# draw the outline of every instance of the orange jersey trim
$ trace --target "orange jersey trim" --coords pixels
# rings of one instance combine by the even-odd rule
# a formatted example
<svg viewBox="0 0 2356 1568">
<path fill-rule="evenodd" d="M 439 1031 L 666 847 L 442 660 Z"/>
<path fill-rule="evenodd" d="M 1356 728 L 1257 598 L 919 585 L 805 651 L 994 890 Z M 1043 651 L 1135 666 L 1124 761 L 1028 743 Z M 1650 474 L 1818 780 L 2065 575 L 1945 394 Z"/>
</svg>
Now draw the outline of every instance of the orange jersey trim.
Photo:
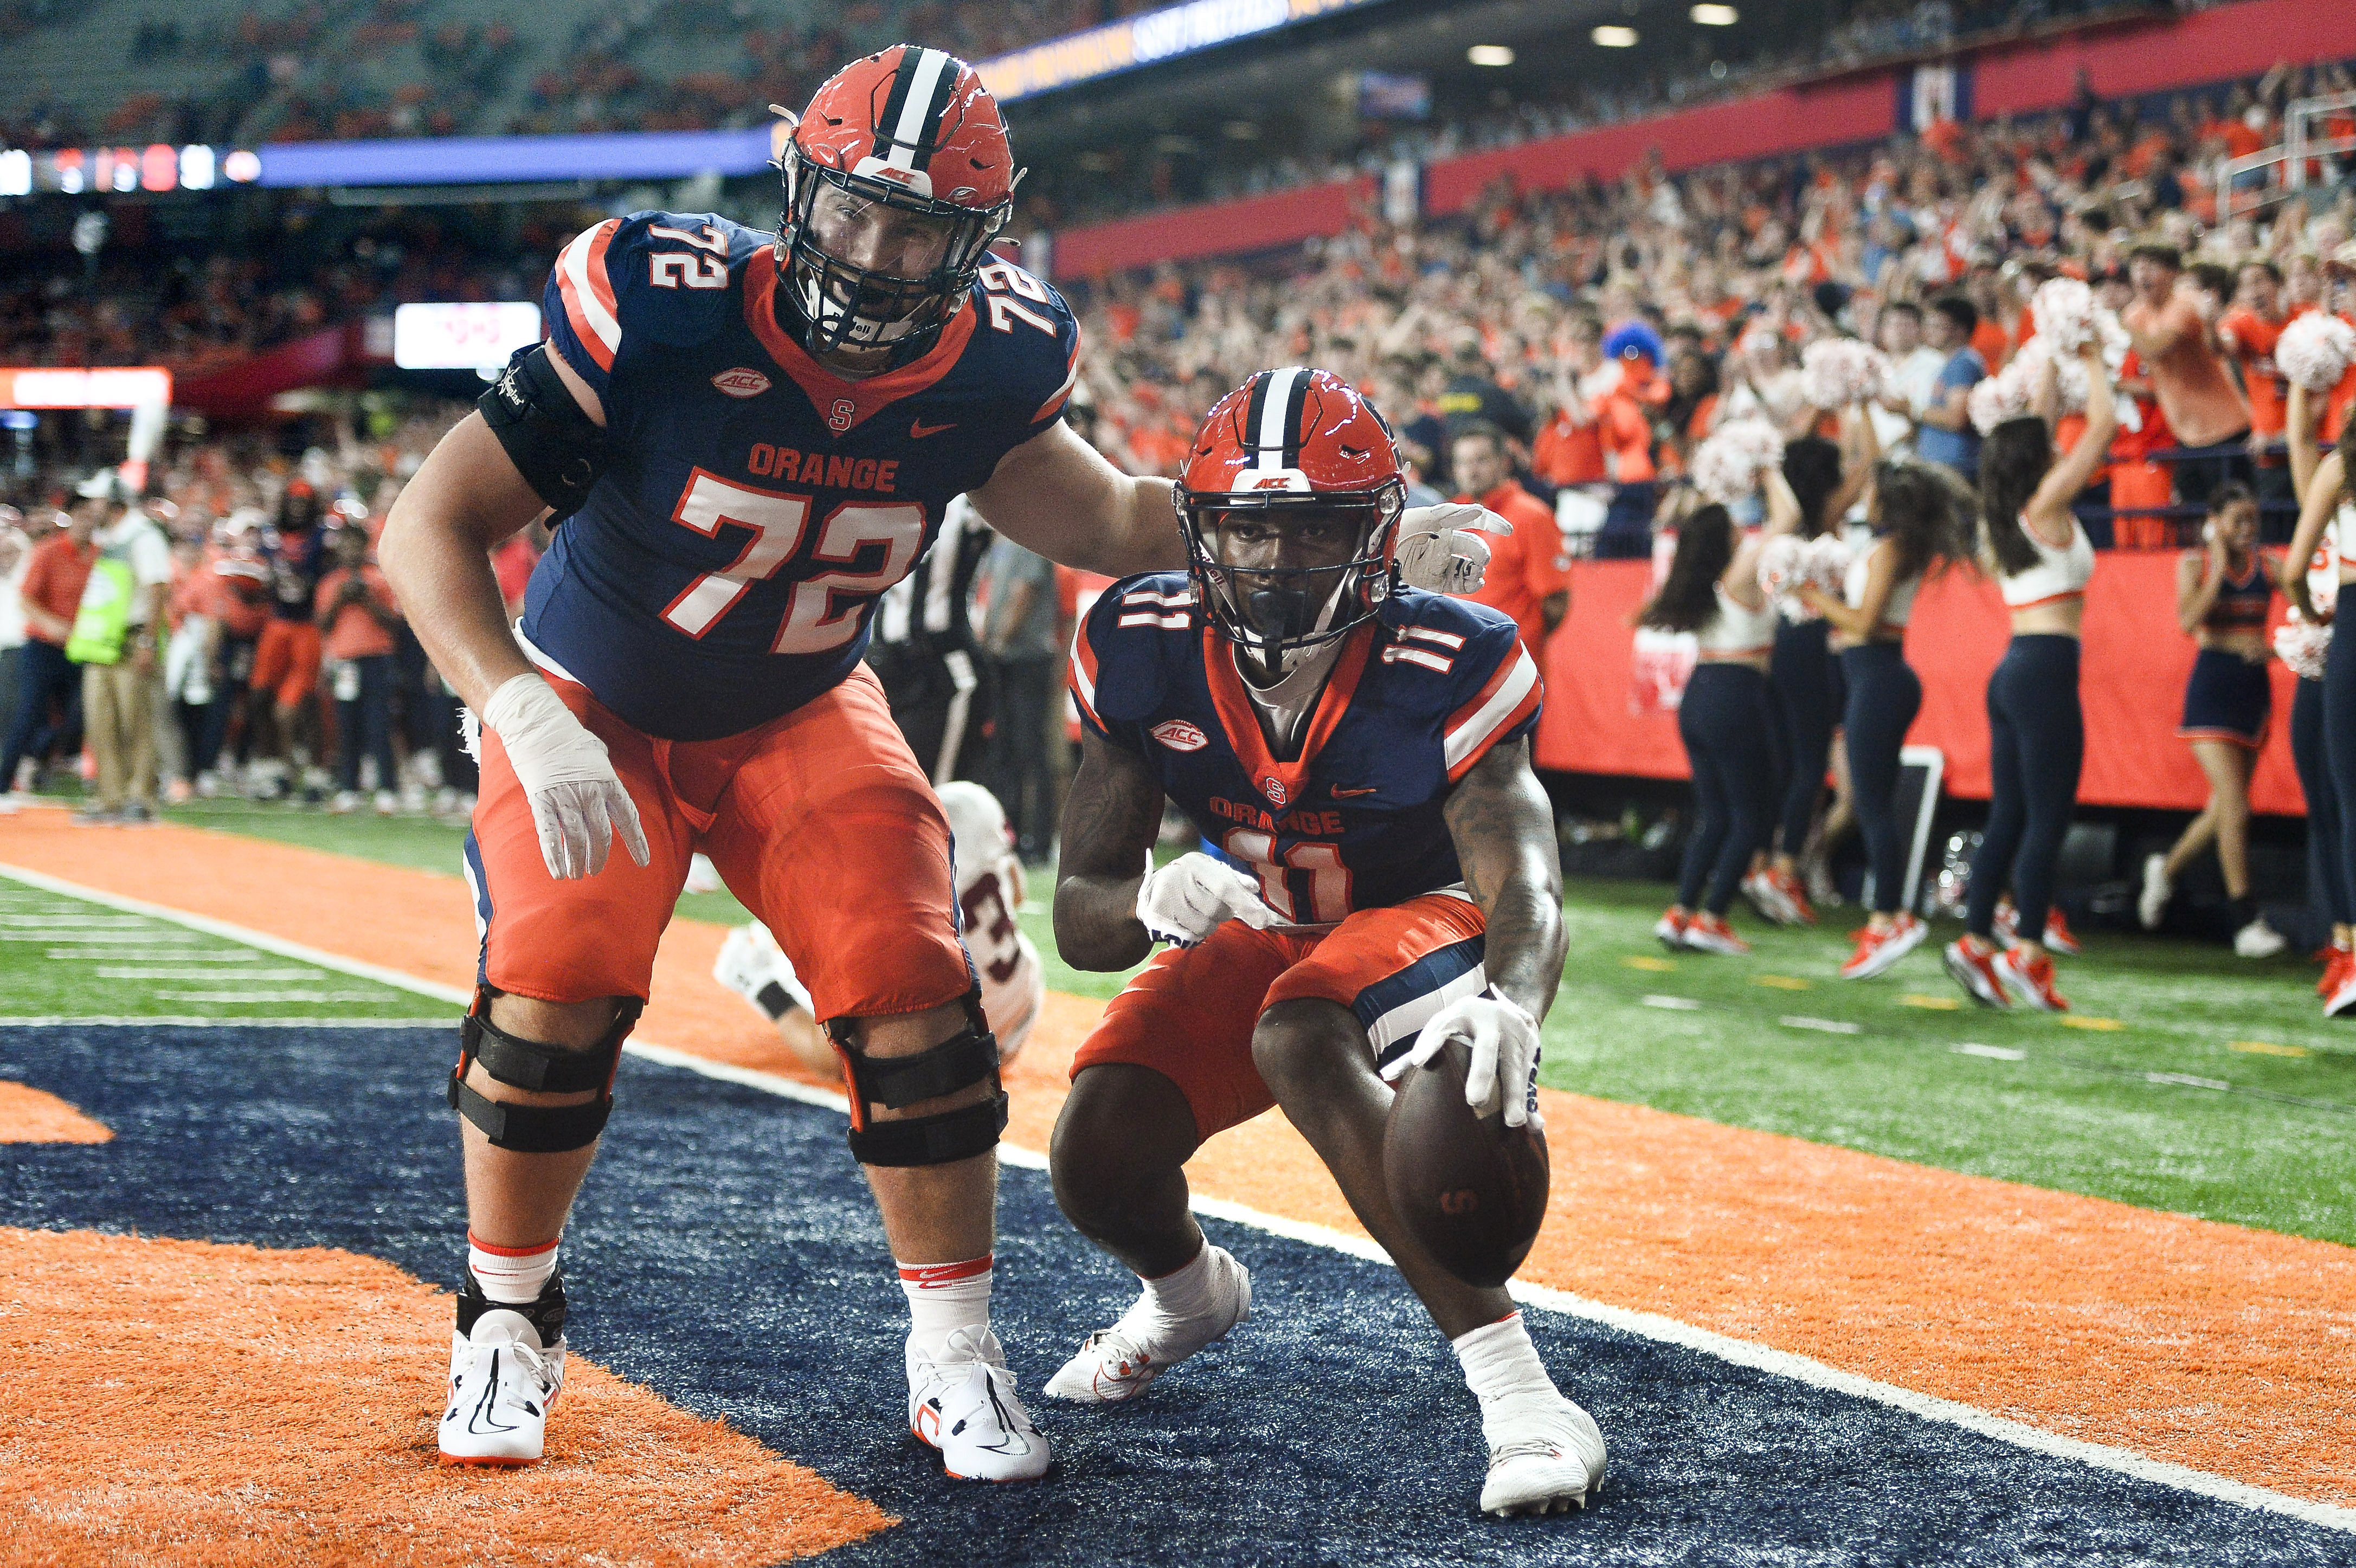
<svg viewBox="0 0 2356 1568">
<path fill-rule="evenodd" d="M 1272 756 L 1240 677 L 1215 628 L 1206 624 L 1203 631 L 1206 679 L 1213 702 L 1231 746 L 1256 787 L 1279 805 L 1301 799 L 1312 764 L 1346 711 L 1370 657 L 1374 638 L 1373 624 L 1363 625 L 1349 635 L 1343 653 L 1322 695 L 1298 761 L 1280 764 Z"/>
</svg>

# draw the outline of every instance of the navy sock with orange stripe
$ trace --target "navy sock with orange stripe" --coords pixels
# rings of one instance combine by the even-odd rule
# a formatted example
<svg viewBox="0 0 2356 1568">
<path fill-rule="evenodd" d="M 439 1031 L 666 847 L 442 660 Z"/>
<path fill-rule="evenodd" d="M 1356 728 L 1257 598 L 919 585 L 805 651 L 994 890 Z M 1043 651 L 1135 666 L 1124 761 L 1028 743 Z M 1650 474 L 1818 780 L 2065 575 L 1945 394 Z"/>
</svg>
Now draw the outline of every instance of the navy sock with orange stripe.
<svg viewBox="0 0 2356 1568">
<path fill-rule="evenodd" d="M 945 1352 L 949 1337 L 959 1328 L 982 1329 L 989 1326 L 993 1254 L 986 1254 L 979 1258 L 957 1263 L 932 1264 L 897 1264 L 901 1285 L 908 1299 L 912 1317 L 907 1347 L 911 1354 L 936 1360 Z"/>
</svg>

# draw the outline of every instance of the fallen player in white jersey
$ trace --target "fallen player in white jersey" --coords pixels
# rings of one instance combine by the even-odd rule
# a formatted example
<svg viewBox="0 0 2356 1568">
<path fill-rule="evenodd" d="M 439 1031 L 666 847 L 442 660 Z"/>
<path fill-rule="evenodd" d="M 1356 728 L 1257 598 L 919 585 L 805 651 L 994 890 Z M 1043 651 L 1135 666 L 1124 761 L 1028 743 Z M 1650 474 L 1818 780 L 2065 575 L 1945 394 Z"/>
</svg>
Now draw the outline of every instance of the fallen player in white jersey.
<svg viewBox="0 0 2356 1568">
<path fill-rule="evenodd" d="M 978 784 L 960 781 L 939 785 L 937 792 L 951 827 L 956 865 L 955 885 L 968 946 L 980 976 L 982 1008 L 997 1040 L 1001 1068 L 1015 1060 L 1044 1001 L 1044 973 L 1038 952 L 1014 919 L 1024 896 L 1023 876 L 1001 806 L 991 793 Z M 730 931 L 714 965 L 714 977 L 772 1021 L 798 1061 L 811 1072 L 830 1076 L 840 1072 L 840 1063 L 787 956 L 764 924 L 754 922 Z"/>
</svg>

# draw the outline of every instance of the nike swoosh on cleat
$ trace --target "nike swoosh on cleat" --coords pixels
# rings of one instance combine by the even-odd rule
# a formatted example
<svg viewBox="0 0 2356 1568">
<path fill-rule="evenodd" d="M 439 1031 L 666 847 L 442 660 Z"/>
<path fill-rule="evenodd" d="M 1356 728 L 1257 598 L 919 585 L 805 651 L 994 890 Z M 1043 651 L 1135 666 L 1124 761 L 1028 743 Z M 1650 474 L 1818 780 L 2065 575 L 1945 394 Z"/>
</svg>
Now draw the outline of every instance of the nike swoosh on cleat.
<svg viewBox="0 0 2356 1568">
<path fill-rule="evenodd" d="M 925 424 L 921 420 L 912 421 L 909 433 L 911 439 L 923 439 L 932 434 L 955 428 L 955 421 L 931 425 Z"/>
<path fill-rule="evenodd" d="M 466 1429 L 472 1435 L 502 1434 L 517 1430 L 515 1425 L 503 1425 L 488 1418 L 499 1387 L 499 1352 L 494 1350 L 490 1373 L 487 1380 L 484 1392 L 468 1418 Z"/>
</svg>

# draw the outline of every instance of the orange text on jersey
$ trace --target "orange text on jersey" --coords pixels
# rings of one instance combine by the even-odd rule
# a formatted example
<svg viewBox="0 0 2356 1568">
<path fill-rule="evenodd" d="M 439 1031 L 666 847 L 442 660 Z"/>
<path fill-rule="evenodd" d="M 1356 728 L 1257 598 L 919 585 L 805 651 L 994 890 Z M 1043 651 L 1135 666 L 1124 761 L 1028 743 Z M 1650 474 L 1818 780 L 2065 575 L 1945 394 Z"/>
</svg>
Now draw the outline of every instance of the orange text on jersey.
<svg viewBox="0 0 2356 1568">
<path fill-rule="evenodd" d="M 779 478 L 804 485 L 837 489 L 866 490 L 881 494 L 894 494 L 899 460 L 853 459 L 841 454 L 804 453 L 793 448 L 757 443 L 751 448 L 746 467 L 756 476 Z"/>
<path fill-rule="evenodd" d="M 1207 805 L 1212 815 L 1269 831 L 1301 836 L 1339 836 L 1345 832 L 1339 811 L 1299 809 L 1277 817 L 1251 804 L 1233 802 L 1214 796 Z"/>
</svg>

